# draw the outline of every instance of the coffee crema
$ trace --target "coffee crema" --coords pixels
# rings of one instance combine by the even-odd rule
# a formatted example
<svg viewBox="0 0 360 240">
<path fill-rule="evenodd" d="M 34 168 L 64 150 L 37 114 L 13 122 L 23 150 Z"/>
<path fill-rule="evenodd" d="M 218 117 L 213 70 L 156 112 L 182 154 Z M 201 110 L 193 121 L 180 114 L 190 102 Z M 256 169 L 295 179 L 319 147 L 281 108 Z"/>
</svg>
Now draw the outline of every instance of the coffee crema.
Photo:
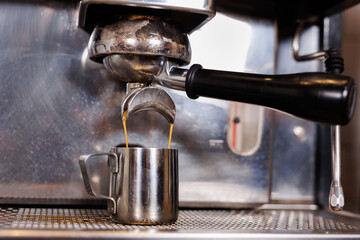
<svg viewBox="0 0 360 240">
<path fill-rule="evenodd" d="M 124 131 L 125 138 L 126 148 L 128 148 L 128 137 L 127 133 L 126 122 L 128 113 L 126 110 L 123 114 L 122 119 Z M 168 144 L 168 149 L 170 149 L 172 137 L 173 127 L 174 124 L 172 123 L 170 123 L 169 139 Z"/>
</svg>

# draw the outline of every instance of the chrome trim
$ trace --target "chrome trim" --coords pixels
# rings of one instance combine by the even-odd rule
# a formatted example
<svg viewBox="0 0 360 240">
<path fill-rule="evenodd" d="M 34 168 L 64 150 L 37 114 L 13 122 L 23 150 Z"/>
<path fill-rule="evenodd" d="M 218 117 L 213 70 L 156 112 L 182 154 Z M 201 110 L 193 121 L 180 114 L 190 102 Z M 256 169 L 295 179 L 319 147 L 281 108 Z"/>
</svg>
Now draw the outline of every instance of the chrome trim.
<svg viewBox="0 0 360 240">
<path fill-rule="evenodd" d="M 172 89 L 185 91 L 185 87 L 186 77 L 188 70 L 188 69 L 177 68 L 177 64 L 175 64 L 168 60 L 165 60 L 161 71 L 159 75 L 154 77 L 153 82 Z"/>
<path fill-rule="evenodd" d="M 293 55 L 297 62 L 298 61 L 318 60 L 320 60 L 325 59 L 327 52 L 323 50 L 321 51 L 315 52 L 310 54 L 302 55 L 299 54 L 300 44 L 300 40 L 301 34 L 303 31 L 307 22 L 303 21 L 301 22 L 299 22 L 299 24 L 294 35 L 292 42 L 292 47 Z"/>
<path fill-rule="evenodd" d="M 273 204 L 269 203 L 271 204 L 264 204 L 257 208 L 255 209 L 262 210 L 317 210 L 319 209 L 318 205 L 314 204 L 283 204 L 281 203 L 277 204 Z"/>
<path fill-rule="evenodd" d="M 85 28 L 86 26 L 87 11 L 89 6 L 95 4 L 118 5 L 133 7 L 141 7 L 157 9 L 170 10 L 187 12 L 191 12 L 197 14 L 206 15 L 207 17 L 204 21 L 200 22 L 194 22 L 195 27 L 188 32 L 190 33 L 194 31 L 199 28 L 215 16 L 215 0 L 153 0 L 149 1 L 139 0 L 84 0 L 80 2 L 79 11 L 79 28 Z"/>
</svg>

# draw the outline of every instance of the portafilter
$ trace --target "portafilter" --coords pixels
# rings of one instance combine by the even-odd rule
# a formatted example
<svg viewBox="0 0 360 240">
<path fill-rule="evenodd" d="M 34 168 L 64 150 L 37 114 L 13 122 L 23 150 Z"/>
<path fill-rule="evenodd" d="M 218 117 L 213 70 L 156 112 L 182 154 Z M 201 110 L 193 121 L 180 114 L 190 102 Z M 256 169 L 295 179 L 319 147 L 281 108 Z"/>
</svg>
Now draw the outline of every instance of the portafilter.
<svg viewBox="0 0 360 240">
<path fill-rule="evenodd" d="M 187 69 L 180 67 L 189 63 L 191 58 L 191 53 L 188 36 L 167 20 L 149 16 L 120 16 L 99 24 L 93 31 L 89 44 L 89 57 L 96 62 L 102 62 L 109 71 L 119 80 L 134 83 L 139 83 L 143 88 L 155 83 L 169 88 L 186 91 L 188 97 L 194 99 L 201 96 L 260 105 L 282 111 L 312 121 L 336 125 L 344 125 L 348 123 L 353 115 L 356 97 L 356 86 L 354 81 L 351 77 L 335 74 L 317 72 L 282 75 L 267 75 L 203 69 L 201 65 L 196 64 Z"/>
</svg>

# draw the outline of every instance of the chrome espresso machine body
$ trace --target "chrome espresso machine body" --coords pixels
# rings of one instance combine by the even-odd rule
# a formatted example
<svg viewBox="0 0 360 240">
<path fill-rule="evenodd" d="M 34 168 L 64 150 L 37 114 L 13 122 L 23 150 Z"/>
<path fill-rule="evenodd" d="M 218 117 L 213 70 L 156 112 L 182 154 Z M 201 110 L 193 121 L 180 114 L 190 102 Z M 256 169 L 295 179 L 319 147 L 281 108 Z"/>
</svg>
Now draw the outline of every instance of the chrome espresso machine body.
<svg viewBox="0 0 360 240">
<path fill-rule="evenodd" d="M 352 79 L 336 73 L 325 73 L 324 62 L 311 59 L 328 58 L 329 53 L 322 50 L 339 49 L 339 12 L 357 1 L 311 2 L 241 1 L 220 0 L 215 3 L 211 0 L 167 1 L 156 0 L 150 1 L 131 0 L 117 1 L 86 0 L 82 1 L 39 1 L 17 0 L 13 1 L 0 1 L 0 90 L 1 94 L 0 157 L 1 170 L 0 185 L 0 237 L 7 238 L 17 235 L 30 237 L 78 238 L 82 237 L 105 238 L 200 238 L 228 236 L 234 238 L 252 238 L 257 237 L 278 238 L 280 234 L 292 238 L 319 237 L 360 237 L 360 219 L 355 213 L 333 213 L 328 208 L 332 174 L 339 177 L 331 166 L 337 164 L 338 147 L 331 149 L 331 132 L 336 141 L 338 128 L 325 123 L 320 124 L 257 105 L 204 97 L 195 100 L 189 99 L 185 84 L 195 64 L 201 64 L 204 75 L 208 69 L 217 69 L 210 73 L 216 75 L 219 71 L 241 73 L 230 78 L 260 81 L 272 81 L 273 75 L 285 74 L 283 81 L 292 80 L 309 85 L 316 78 L 322 84 L 333 84 L 335 80 L 346 82 Z M 134 89 L 147 88 L 150 82 L 169 95 L 176 107 L 172 147 L 179 150 L 179 219 L 175 224 L 146 227 L 115 224 L 108 217 L 103 202 L 88 195 L 84 186 L 77 158 L 85 152 L 108 152 L 111 147 L 125 144 L 122 122 L 123 104 Z M 166 28 L 158 30 L 165 35 L 172 26 L 176 36 L 183 34 L 186 40 L 176 41 L 177 49 L 186 50 L 186 54 L 167 53 L 149 55 L 154 58 L 139 61 L 130 68 L 113 66 L 118 59 L 108 59 L 129 49 L 131 41 L 124 46 L 101 34 L 104 25 L 111 32 L 119 34 L 111 23 L 116 19 L 139 20 L 144 16 L 151 20 L 164 21 Z M 167 147 L 169 127 L 168 123 L 173 116 L 150 111 L 141 111 L 129 117 L 128 126 L 129 144 L 162 148 Z M 299 108 L 286 109 L 282 106 L 291 104 L 285 95 L 280 95 L 276 105 L 261 98 L 258 92 L 266 94 L 266 88 L 259 88 L 257 93 L 248 91 L 248 96 L 255 94 L 250 102 L 281 110 L 311 120 L 344 125 L 349 119 L 325 121 L 325 115 L 312 115 L 297 101 Z M 91 180 L 97 190 L 107 189 L 106 183 L 100 176 L 107 172 L 107 163 L 92 165 Z M 342 115 L 350 116 L 353 109 L 353 101 L 348 98 L 348 112 Z M 308 53 L 320 53 L 315 57 L 301 58 Z M 132 64 L 134 59 L 122 59 L 120 63 Z M 131 77 L 126 81 L 118 80 L 120 74 Z M 159 35 L 152 34 L 154 45 Z M 329 103 L 329 109 L 340 110 Z M 344 186 L 345 196 L 350 187 Z M 90 34 L 99 29 L 98 35 Z M 142 54 L 147 50 L 143 45 Z M 128 83 L 137 78 L 141 80 Z"/>
</svg>

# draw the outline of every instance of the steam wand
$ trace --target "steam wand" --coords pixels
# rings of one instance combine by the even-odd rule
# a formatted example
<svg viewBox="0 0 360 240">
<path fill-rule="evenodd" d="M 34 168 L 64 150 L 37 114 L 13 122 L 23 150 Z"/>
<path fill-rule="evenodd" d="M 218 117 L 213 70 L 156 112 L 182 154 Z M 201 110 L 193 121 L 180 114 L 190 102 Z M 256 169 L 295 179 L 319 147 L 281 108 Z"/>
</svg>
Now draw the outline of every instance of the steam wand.
<svg viewBox="0 0 360 240">
<path fill-rule="evenodd" d="M 330 189 L 329 198 L 329 206 L 331 210 L 336 211 L 341 211 L 345 203 L 343 189 L 341 183 L 341 155 L 340 132 L 340 125 L 331 125 L 331 139 L 332 161 L 332 181 Z M 327 72 L 338 74 L 342 73 L 344 69 L 344 61 L 340 56 L 335 49 L 331 49 L 326 52 L 326 59 L 325 63 Z"/>
<path fill-rule="evenodd" d="M 345 203 L 343 189 L 341 183 L 341 160 L 340 125 L 331 125 L 331 144 L 332 166 L 332 180 L 330 188 L 329 197 L 329 208 L 333 211 L 341 211 Z M 300 36 L 302 31 L 305 26 L 306 22 L 300 22 L 293 39 L 292 45 L 294 58 L 298 61 L 318 60 L 325 59 L 325 63 L 326 71 L 335 74 L 341 74 L 344 69 L 344 62 L 342 57 L 338 53 L 336 49 L 324 50 L 315 53 L 299 56 L 300 40 Z"/>
<path fill-rule="evenodd" d="M 341 211 L 344 205 L 344 198 L 343 189 L 341 183 L 341 168 L 340 135 L 340 126 L 338 125 L 332 125 L 331 128 L 331 139 L 332 161 L 332 181 L 330 189 L 329 200 L 329 206 L 331 210 L 336 211 Z"/>
</svg>

